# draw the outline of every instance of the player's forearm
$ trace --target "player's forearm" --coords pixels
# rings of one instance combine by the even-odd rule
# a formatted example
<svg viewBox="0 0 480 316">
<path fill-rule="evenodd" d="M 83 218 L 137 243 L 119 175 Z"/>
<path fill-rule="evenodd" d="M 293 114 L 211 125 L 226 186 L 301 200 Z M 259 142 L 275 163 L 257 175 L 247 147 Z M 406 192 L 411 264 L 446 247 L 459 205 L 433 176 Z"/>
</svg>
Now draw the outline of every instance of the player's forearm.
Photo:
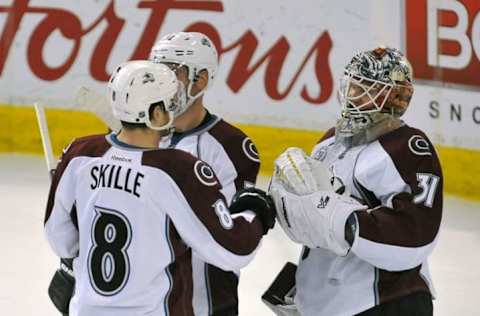
<svg viewBox="0 0 480 316">
<path fill-rule="evenodd" d="M 432 251 L 436 243 L 441 217 L 431 215 L 440 211 L 434 209 L 426 210 L 421 206 L 415 204 L 407 199 L 398 200 L 394 202 L 395 208 L 380 207 L 370 212 L 356 212 L 356 229 L 352 245 L 352 250 L 357 256 L 373 265 L 386 270 L 399 271 L 413 268 L 425 261 Z"/>
<path fill-rule="evenodd" d="M 262 234 L 262 229 L 258 219 L 251 222 L 246 221 L 243 217 L 233 219 L 233 230 L 226 233 L 213 235 L 213 233 L 204 231 L 203 236 L 196 234 L 191 234 L 185 231 L 179 229 L 179 233 L 188 245 L 205 261 L 226 271 L 237 271 L 245 266 L 253 260 L 259 245 Z"/>
</svg>

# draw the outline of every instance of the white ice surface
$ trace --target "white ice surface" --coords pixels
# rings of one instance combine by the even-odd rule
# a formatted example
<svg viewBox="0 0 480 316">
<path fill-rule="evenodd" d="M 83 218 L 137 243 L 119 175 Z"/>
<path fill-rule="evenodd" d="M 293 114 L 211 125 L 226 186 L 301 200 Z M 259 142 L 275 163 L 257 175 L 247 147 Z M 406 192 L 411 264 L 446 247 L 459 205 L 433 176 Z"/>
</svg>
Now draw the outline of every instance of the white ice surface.
<svg viewBox="0 0 480 316">
<path fill-rule="evenodd" d="M 51 251 L 43 235 L 43 225 L 44 209 L 48 192 L 49 180 L 43 160 L 38 157 L 0 154 L 0 315 L 15 315 L 47 316 L 58 315 L 47 295 L 47 289 L 50 279 L 58 264 L 58 260 Z M 478 306 L 480 295 L 480 203 L 470 202 L 447 196 L 445 203 L 443 224 L 440 241 L 430 260 L 431 273 L 438 293 L 434 315 L 439 316 L 455 315 L 462 316 L 479 315 Z M 265 238 L 262 248 L 252 264 L 242 271 L 239 294 L 240 298 L 240 315 L 251 316 L 271 315 L 270 311 L 261 303 L 260 297 L 287 259 L 296 262 L 299 251 L 298 247 L 287 240 L 278 227 Z M 265 187 L 267 179 L 261 178 L 260 185 Z"/>
</svg>

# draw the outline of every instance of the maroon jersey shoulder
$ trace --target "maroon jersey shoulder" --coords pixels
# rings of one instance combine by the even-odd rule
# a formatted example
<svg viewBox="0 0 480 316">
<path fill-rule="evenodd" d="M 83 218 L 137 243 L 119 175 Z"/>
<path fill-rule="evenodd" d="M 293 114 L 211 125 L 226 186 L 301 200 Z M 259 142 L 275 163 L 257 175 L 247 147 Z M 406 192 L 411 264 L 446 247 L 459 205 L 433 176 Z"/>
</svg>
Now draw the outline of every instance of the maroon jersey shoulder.
<svg viewBox="0 0 480 316">
<path fill-rule="evenodd" d="M 244 160 L 245 157 L 254 162 L 259 163 L 259 153 L 253 141 L 242 131 L 238 128 L 222 120 L 221 120 L 208 131 L 223 147 L 234 163 L 238 160 Z"/>
<path fill-rule="evenodd" d="M 216 196 L 216 190 L 221 190 L 221 185 L 216 176 L 212 168 L 205 162 L 184 151 L 175 149 L 161 149 L 144 152 L 142 158 L 142 165 L 144 165 L 160 169 L 169 175 L 171 179 L 175 182 L 189 200 L 194 204 L 204 198 L 199 192 L 203 192 L 207 194 L 211 194 Z"/>
<path fill-rule="evenodd" d="M 209 187 L 220 187 L 220 184 L 217 180 L 212 168 L 205 162 L 184 151 L 176 149 L 161 149 L 144 152 L 142 158 L 142 165 L 144 165 L 160 169 L 167 173 L 177 184 L 181 188 L 192 187 L 196 183 L 192 183 L 192 179 L 197 178 L 200 183 Z"/>
<path fill-rule="evenodd" d="M 221 120 L 207 132 L 220 143 L 235 167 L 238 174 L 235 184 L 237 189 L 243 188 L 246 182 L 254 184 L 260 167 L 260 157 L 257 148 L 253 142 L 244 132 L 223 120 Z"/>
<path fill-rule="evenodd" d="M 46 223 L 51 214 L 53 208 L 56 190 L 61 179 L 70 161 L 77 157 L 102 157 L 111 146 L 107 141 L 104 134 L 100 135 L 95 135 L 87 136 L 76 139 L 64 149 L 52 179 L 49 196 L 47 203 L 47 205 L 44 223 Z"/>
<path fill-rule="evenodd" d="M 433 145 L 423 131 L 405 125 L 391 132 L 381 136 L 378 140 L 381 145 L 391 158 L 402 176 L 417 171 L 430 172 L 441 176 L 441 170 L 437 154 Z"/>
<path fill-rule="evenodd" d="M 99 157 L 103 155 L 111 146 L 106 139 L 106 134 L 100 134 L 98 135 L 92 135 L 79 138 L 75 139 L 64 151 L 64 155 L 72 158 L 80 156 L 93 157 Z"/>
</svg>

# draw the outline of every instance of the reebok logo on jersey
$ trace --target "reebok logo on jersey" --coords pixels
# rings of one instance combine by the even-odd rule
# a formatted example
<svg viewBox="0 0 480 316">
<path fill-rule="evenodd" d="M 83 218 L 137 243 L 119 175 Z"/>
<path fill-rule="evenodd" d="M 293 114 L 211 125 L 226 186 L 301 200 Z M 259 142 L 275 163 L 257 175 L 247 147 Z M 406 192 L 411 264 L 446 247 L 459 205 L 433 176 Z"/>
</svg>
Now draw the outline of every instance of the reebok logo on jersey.
<svg viewBox="0 0 480 316">
<path fill-rule="evenodd" d="M 328 196 L 324 196 L 326 197 L 321 197 L 319 203 L 317 204 L 317 208 L 319 208 L 324 209 L 327 205 L 330 199 L 330 197 Z"/>
<path fill-rule="evenodd" d="M 130 163 L 132 162 L 132 159 L 130 158 L 122 157 L 114 155 L 112 155 L 111 158 L 111 160 Z"/>
</svg>

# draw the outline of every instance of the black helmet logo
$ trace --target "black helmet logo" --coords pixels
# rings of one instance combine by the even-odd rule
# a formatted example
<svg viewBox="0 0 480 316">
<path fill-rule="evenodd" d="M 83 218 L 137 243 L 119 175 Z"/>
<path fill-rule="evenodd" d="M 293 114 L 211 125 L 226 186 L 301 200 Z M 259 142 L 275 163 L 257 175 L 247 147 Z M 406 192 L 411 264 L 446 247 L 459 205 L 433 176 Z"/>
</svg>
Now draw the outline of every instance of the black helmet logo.
<svg viewBox="0 0 480 316">
<path fill-rule="evenodd" d="M 149 82 L 155 82 L 155 78 L 153 74 L 148 72 L 144 74 L 142 83 L 145 84 Z"/>
<path fill-rule="evenodd" d="M 211 47 L 211 44 L 209 40 L 205 38 L 202 38 L 201 43 L 201 44 L 206 46 Z"/>
</svg>

